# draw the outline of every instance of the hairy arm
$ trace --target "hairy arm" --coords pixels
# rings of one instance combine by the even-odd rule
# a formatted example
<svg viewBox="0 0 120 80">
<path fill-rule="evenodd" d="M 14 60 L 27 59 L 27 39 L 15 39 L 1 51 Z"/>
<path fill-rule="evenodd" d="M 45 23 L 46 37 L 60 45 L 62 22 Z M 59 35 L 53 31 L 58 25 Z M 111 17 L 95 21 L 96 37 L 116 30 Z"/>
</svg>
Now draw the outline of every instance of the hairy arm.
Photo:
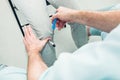
<svg viewBox="0 0 120 80">
<path fill-rule="evenodd" d="M 104 31 L 109 32 L 119 24 L 120 24 L 120 10 L 116 10 L 118 11 L 107 11 L 103 12 L 89 11 L 77 11 L 75 15 L 75 19 L 76 17 L 75 22 L 76 22 L 84 24 L 90 26 L 97 28 Z"/>
<path fill-rule="evenodd" d="M 27 75 L 28 79 L 29 80 L 38 80 L 44 71 L 48 68 L 41 58 L 40 57 L 39 55 L 32 55 L 34 56 L 29 56 L 28 59 L 28 71 L 27 69 L 28 73 Z"/>
<path fill-rule="evenodd" d="M 25 31 L 25 36 L 23 40 L 25 45 L 28 56 L 28 66 L 27 70 L 28 68 L 27 72 L 29 72 L 27 74 L 28 80 L 38 80 L 42 73 L 48 68 L 42 59 L 42 58 L 39 52 L 41 52 L 41 51 L 46 43 L 49 39 L 41 40 L 40 40 L 37 38 L 36 37 L 33 33 L 31 27 L 29 26 L 30 27 L 25 27 L 24 33 Z"/>
<path fill-rule="evenodd" d="M 58 18 L 57 26 L 59 30 L 60 29 L 64 27 L 62 26 L 64 26 L 66 22 L 76 22 L 81 24 L 85 24 L 85 25 L 100 29 L 101 30 L 108 32 L 109 32 L 114 28 L 120 23 L 120 10 L 106 11 L 101 12 L 99 11 L 91 11 L 79 10 L 75 10 L 63 7 L 61 7 L 57 9 L 57 13 L 52 17 L 52 20 L 56 18 Z"/>
</svg>

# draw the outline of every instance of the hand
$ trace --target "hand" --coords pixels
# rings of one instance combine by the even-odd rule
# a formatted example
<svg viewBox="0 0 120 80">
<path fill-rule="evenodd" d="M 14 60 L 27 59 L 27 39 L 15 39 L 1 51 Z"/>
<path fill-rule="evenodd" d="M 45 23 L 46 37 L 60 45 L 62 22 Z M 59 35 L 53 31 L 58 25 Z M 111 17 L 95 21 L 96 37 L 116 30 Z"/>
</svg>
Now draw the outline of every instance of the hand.
<svg viewBox="0 0 120 80">
<path fill-rule="evenodd" d="M 28 56 L 33 55 L 39 54 L 39 53 L 43 48 L 49 39 L 50 38 L 48 38 L 44 40 L 40 40 L 37 38 L 36 37 L 32 31 L 31 27 L 29 26 L 28 26 L 24 28 L 24 31 L 25 35 L 23 41 L 25 45 L 27 53 L 28 53 Z"/>
<path fill-rule="evenodd" d="M 55 11 L 58 12 L 54 15 L 53 15 L 51 19 L 52 19 L 52 21 L 56 18 L 58 18 L 57 24 L 56 25 L 59 30 L 63 28 L 67 21 L 68 22 L 74 22 L 74 18 L 75 20 L 74 16 L 76 12 L 76 10 L 69 9 L 69 8 L 60 7 Z"/>
</svg>

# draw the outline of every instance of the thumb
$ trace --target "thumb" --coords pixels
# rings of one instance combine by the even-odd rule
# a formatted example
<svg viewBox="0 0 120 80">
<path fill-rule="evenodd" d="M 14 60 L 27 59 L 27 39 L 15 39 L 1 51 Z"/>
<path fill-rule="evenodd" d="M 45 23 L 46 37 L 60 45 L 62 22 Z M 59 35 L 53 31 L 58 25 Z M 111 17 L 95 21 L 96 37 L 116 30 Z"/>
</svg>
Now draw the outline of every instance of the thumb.
<svg viewBox="0 0 120 80">
<path fill-rule="evenodd" d="M 58 13 L 57 13 L 55 14 L 51 17 L 52 22 L 55 18 L 58 18 L 59 20 Z"/>
<path fill-rule="evenodd" d="M 47 38 L 43 40 L 42 41 L 44 46 L 51 38 Z"/>
</svg>

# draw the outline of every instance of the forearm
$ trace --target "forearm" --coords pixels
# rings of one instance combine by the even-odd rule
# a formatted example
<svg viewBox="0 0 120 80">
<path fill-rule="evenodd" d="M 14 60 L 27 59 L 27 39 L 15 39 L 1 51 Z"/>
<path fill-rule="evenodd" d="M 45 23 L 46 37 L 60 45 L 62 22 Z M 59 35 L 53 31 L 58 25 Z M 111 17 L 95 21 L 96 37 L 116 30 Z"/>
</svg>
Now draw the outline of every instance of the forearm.
<svg viewBox="0 0 120 80">
<path fill-rule="evenodd" d="M 41 75 L 47 68 L 46 64 L 43 62 L 42 58 L 40 58 L 39 54 L 37 55 L 32 55 L 28 57 L 28 75 L 27 73 L 28 80 L 38 80 Z"/>
<path fill-rule="evenodd" d="M 110 11 L 102 12 L 88 11 L 77 11 L 74 18 L 75 18 L 75 22 L 76 22 L 90 26 L 91 26 L 104 31 L 109 32 L 114 28 L 120 23 L 120 10 L 116 11 Z"/>
</svg>

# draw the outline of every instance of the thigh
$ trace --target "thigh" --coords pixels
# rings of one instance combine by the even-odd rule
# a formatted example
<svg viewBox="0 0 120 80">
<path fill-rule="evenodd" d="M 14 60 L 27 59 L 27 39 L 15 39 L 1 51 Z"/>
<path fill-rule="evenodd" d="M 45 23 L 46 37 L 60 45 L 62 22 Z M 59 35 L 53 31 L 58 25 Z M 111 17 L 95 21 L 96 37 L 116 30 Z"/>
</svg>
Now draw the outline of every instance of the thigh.
<svg viewBox="0 0 120 80">
<path fill-rule="evenodd" d="M 46 9 L 46 4 L 45 0 L 13 0 L 13 2 L 20 12 L 24 14 L 24 15 L 27 20 L 27 22 L 29 22 L 32 26 L 34 32 L 36 33 L 37 37 L 39 37 L 41 39 L 48 37 L 52 37 L 51 23 Z M 54 47 L 52 46 L 50 45 L 52 44 L 47 43 L 47 44 L 44 48 L 41 53 L 43 59 L 48 66 L 51 66 L 54 62 L 56 60 L 56 56 Z"/>
<path fill-rule="evenodd" d="M 84 45 L 88 42 L 88 38 L 85 25 L 80 24 L 76 23 L 72 23 L 74 24 L 70 24 L 71 28 L 71 32 L 72 36 L 73 39 L 75 44 L 76 44 L 77 48 L 79 48 Z"/>
<path fill-rule="evenodd" d="M 31 24 L 34 31 L 37 35 L 38 37 L 42 37 L 51 36 L 52 32 L 51 31 L 51 25 L 50 21 L 46 8 L 46 4 L 45 0 L 13 0 L 13 2 L 20 12 L 24 14 L 26 20 Z"/>
</svg>

